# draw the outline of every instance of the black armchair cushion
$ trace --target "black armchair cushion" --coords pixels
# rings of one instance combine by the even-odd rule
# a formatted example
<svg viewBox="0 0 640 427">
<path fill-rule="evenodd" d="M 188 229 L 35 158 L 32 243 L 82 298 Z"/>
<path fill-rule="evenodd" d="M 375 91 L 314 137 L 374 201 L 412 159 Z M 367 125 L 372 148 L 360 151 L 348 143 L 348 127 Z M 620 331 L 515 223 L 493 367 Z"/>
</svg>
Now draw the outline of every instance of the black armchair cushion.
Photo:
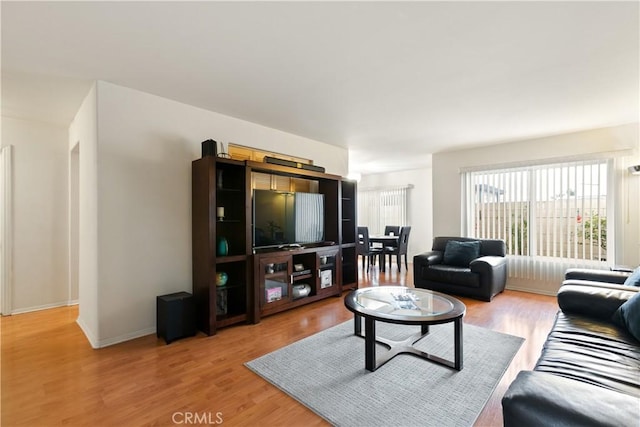
<svg viewBox="0 0 640 427">
<path fill-rule="evenodd" d="M 480 275 L 472 273 L 470 268 L 466 267 L 461 267 L 442 264 L 437 264 L 429 267 L 430 271 L 429 276 L 431 280 L 444 283 L 454 283 L 461 286 L 476 288 L 480 288 Z"/>
<path fill-rule="evenodd" d="M 451 240 L 446 243 L 444 254 L 444 264 L 461 267 L 468 267 L 471 261 L 479 257 L 480 251 L 480 241 L 470 241 L 464 242 Z"/>
<path fill-rule="evenodd" d="M 449 237 L 445 236 L 434 237 L 432 251 L 445 251 L 446 245 L 451 240 L 460 242 L 479 241 L 480 243 L 480 256 L 496 256 L 505 257 L 506 253 L 506 245 L 504 240 L 496 239 L 483 239 L 453 236 Z"/>
</svg>

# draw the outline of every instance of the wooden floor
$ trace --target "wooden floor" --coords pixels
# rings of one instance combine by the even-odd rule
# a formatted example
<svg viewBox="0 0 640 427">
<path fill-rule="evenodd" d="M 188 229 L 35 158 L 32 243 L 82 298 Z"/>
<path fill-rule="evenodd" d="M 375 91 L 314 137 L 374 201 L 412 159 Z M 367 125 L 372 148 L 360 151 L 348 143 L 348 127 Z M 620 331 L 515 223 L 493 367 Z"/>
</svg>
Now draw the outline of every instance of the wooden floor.
<svg viewBox="0 0 640 427">
<path fill-rule="evenodd" d="M 5 317 L 1 318 L 1 426 L 91 425 L 96 426 L 180 425 L 279 426 L 315 426 L 328 424 L 312 412 L 244 367 L 245 362 L 352 318 L 352 314 L 344 308 L 342 297 L 330 299 L 266 318 L 256 325 L 242 325 L 221 329 L 216 336 L 208 337 L 202 334 L 167 345 L 152 335 L 98 350 L 92 349 L 75 321 L 78 314 L 77 307 L 67 307 Z M 502 426 L 500 400 L 508 385 L 520 370 L 531 369 L 536 361 L 557 309 L 556 298 L 507 290 L 489 303 L 461 298 L 468 307 L 464 322 L 527 338 L 476 423 L 480 426 Z M 393 268 L 385 274 L 376 270 L 361 277 L 361 286 L 396 283 L 413 285 L 411 274 Z M 424 420 L 416 420 L 416 425 L 424 425 Z M 416 359 L 416 363 L 427 363 Z"/>
</svg>

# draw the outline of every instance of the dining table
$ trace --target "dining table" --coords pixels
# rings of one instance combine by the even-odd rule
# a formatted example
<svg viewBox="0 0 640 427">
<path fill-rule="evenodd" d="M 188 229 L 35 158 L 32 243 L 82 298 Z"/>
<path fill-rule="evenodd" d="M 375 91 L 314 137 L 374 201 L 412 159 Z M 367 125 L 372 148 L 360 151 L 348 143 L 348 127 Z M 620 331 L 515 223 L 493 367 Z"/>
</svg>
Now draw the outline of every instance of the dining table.
<svg viewBox="0 0 640 427">
<path fill-rule="evenodd" d="M 398 247 L 398 242 L 399 236 L 395 235 L 370 235 L 369 240 L 370 244 L 374 247 L 380 247 L 384 248 L 389 247 Z M 384 272 L 386 263 L 385 260 L 387 259 L 382 254 L 380 266 L 382 272 Z"/>
</svg>

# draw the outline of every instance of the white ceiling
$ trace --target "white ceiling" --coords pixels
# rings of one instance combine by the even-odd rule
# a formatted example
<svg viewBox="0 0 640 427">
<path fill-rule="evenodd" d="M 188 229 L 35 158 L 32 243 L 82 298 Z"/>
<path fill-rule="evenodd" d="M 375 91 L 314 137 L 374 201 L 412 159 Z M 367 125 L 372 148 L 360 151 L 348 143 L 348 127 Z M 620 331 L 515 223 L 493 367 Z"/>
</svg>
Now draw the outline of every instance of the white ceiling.
<svg viewBox="0 0 640 427">
<path fill-rule="evenodd" d="M 2 35 L 2 115 L 28 118 L 68 125 L 94 79 L 104 80 L 349 149 L 351 171 L 366 173 L 413 168 L 428 165 L 431 153 L 454 148 L 530 138 L 639 121 L 640 4 L 636 2 L 152 2 L 1 2 Z M 252 141 L 234 141 L 248 146 Z"/>
</svg>

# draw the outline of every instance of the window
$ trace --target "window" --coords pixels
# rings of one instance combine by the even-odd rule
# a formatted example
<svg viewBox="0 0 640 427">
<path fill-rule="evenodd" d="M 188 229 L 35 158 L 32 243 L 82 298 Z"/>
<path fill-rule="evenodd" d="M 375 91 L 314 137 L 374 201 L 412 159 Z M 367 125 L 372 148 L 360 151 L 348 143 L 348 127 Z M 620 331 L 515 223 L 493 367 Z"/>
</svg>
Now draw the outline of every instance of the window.
<svg viewBox="0 0 640 427">
<path fill-rule="evenodd" d="M 607 238 L 608 218 L 611 214 L 608 204 L 607 192 L 610 173 L 613 169 L 607 160 L 592 160 L 565 163 L 469 172 L 465 173 L 465 209 L 467 234 L 480 238 L 498 238 L 507 241 L 507 255 L 558 258 L 582 261 L 606 261 L 612 244 Z"/>
<path fill-rule="evenodd" d="M 407 215 L 408 189 L 412 188 L 412 184 L 406 186 L 363 189 L 358 189 L 358 225 L 368 227 L 370 234 L 383 234 L 386 225 L 393 225 L 402 226 L 407 225 Z"/>
</svg>

